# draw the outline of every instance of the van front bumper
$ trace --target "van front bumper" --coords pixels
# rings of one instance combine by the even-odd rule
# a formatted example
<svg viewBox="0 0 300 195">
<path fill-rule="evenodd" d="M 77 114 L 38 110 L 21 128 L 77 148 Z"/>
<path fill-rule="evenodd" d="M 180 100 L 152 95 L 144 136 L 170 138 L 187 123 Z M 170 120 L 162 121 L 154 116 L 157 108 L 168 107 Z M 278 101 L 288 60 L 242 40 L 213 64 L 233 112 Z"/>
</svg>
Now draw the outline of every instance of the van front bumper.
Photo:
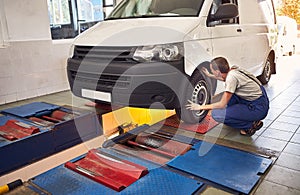
<svg viewBox="0 0 300 195">
<path fill-rule="evenodd" d="M 137 63 L 111 62 L 107 65 L 101 62 L 87 63 L 69 58 L 67 68 L 68 77 L 71 89 L 74 95 L 102 102 L 110 102 L 114 104 L 135 107 L 142 107 L 146 108 L 151 107 L 155 108 L 158 105 L 161 109 L 161 105 L 168 109 L 172 109 L 178 107 L 179 101 L 187 81 L 187 77 L 183 72 L 183 59 L 179 61 L 168 63 L 157 62 L 147 63 Z M 90 92 L 100 92 L 100 96 L 93 96 L 87 97 L 87 95 L 82 93 L 82 92 L 87 90 Z M 101 94 L 108 95 L 102 98 Z M 160 104 L 153 104 L 158 102 Z"/>
</svg>

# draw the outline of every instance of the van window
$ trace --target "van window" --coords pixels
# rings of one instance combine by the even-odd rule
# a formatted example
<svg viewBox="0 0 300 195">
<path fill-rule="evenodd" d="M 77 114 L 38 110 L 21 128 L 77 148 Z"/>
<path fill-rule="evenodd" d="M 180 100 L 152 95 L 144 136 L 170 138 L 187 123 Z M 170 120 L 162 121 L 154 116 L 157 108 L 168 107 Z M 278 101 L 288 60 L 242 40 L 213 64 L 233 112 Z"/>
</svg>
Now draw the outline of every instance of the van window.
<svg viewBox="0 0 300 195">
<path fill-rule="evenodd" d="M 237 0 L 214 0 L 211 6 L 207 22 L 207 26 L 223 25 L 228 24 L 237 24 L 239 23 L 239 19 L 238 17 L 228 20 L 212 21 L 211 20 L 212 17 L 216 12 L 220 5 L 227 3 L 231 3 L 237 5 Z"/>
<path fill-rule="evenodd" d="M 267 21 L 265 22 L 273 24 L 277 23 L 276 22 L 276 17 L 275 12 L 274 5 L 272 0 L 259 0 L 259 4 L 261 8 L 262 11 L 263 9 L 263 13 Z"/>
<path fill-rule="evenodd" d="M 111 14 L 107 19 L 133 18 L 146 17 L 150 17 L 171 16 L 192 16 L 197 17 L 203 4 L 203 0 L 168 0 L 170 1 L 162 0 L 126 0 L 119 4 L 119 5 Z"/>
</svg>

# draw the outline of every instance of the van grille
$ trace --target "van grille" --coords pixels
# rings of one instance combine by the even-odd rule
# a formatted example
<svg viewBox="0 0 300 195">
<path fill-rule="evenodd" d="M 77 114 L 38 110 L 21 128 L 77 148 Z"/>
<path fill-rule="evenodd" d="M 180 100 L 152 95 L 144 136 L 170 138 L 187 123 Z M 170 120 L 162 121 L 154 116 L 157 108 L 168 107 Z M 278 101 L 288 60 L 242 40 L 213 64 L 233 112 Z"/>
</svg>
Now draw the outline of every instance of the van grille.
<svg viewBox="0 0 300 195">
<path fill-rule="evenodd" d="M 134 52 L 136 48 L 134 47 L 118 47 L 98 46 L 75 46 L 73 58 L 77 59 L 81 59 L 87 61 L 109 60 L 120 61 L 134 61 L 132 60 L 133 52 Z"/>
<path fill-rule="evenodd" d="M 129 88 L 130 84 L 131 77 L 122 75 L 122 71 L 123 72 L 130 66 L 137 64 L 132 58 L 135 47 L 120 47 L 98 46 L 75 46 L 74 50 L 74 54 L 72 58 L 69 62 L 71 64 L 83 64 L 87 67 L 84 69 L 88 70 L 90 66 L 91 67 L 100 65 L 108 66 L 109 68 L 111 62 L 116 62 L 121 64 L 123 66 L 118 66 L 117 71 L 113 65 L 114 71 L 103 72 L 83 71 L 79 69 L 75 70 L 76 69 L 70 70 L 70 74 L 74 82 L 79 81 L 85 83 L 94 84 L 97 88 L 102 90 L 111 91 L 115 87 L 123 89 Z M 93 70 L 93 68 L 90 69 Z"/>
<path fill-rule="evenodd" d="M 131 78 L 128 76 L 120 76 L 108 74 L 104 74 L 102 73 L 101 75 L 93 73 L 85 73 L 73 71 L 70 71 L 72 79 L 74 80 L 74 83 L 76 83 L 76 81 L 93 84 L 97 84 L 97 88 L 106 89 L 108 90 L 106 91 L 111 91 L 113 87 L 121 88 L 122 89 L 126 89 L 130 86 L 130 82 Z"/>
</svg>

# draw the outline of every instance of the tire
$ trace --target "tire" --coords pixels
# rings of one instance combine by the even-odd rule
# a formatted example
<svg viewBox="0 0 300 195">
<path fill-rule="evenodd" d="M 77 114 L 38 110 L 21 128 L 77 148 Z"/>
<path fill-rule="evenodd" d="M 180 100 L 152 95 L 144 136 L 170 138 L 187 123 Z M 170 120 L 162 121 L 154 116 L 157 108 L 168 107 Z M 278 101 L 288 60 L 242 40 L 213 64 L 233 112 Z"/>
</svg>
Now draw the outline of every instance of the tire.
<svg viewBox="0 0 300 195">
<path fill-rule="evenodd" d="M 209 83 L 205 79 L 203 75 L 197 70 L 192 76 L 190 82 L 192 87 L 188 87 L 184 93 L 184 98 L 182 102 L 181 108 L 176 108 L 176 113 L 178 117 L 182 120 L 187 123 L 193 123 L 193 124 L 201 122 L 205 117 L 207 115 L 208 111 L 200 110 L 202 111 L 195 111 L 188 110 L 184 107 L 188 102 L 188 100 L 192 100 L 192 101 L 201 105 L 204 105 L 210 103 L 211 99 L 211 87 Z"/>
<path fill-rule="evenodd" d="M 270 57 L 269 55 L 265 63 L 263 71 L 261 75 L 257 77 L 262 84 L 264 85 L 268 83 L 271 77 L 272 63 L 273 65 L 272 59 L 271 61 Z"/>
</svg>

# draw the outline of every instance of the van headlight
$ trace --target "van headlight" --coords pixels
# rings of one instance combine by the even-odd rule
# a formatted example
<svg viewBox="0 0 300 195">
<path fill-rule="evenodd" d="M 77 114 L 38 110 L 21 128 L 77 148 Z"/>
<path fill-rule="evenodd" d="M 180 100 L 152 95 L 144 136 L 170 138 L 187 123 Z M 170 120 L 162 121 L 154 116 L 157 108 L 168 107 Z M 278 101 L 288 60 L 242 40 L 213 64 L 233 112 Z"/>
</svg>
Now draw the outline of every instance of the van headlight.
<svg viewBox="0 0 300 195">
<path fill-rule="evenodd" d="M 162 61 L 167 62 L 180 60 L 183 56 L 183 51 L 184 51 L 183 47 L 183 43 L 175 43 L 171 44 L 153 45 L 138 47 L 134 53 L 133 58 L 135 60 L 139 62 L 145 62 Z"/>
</svg>

